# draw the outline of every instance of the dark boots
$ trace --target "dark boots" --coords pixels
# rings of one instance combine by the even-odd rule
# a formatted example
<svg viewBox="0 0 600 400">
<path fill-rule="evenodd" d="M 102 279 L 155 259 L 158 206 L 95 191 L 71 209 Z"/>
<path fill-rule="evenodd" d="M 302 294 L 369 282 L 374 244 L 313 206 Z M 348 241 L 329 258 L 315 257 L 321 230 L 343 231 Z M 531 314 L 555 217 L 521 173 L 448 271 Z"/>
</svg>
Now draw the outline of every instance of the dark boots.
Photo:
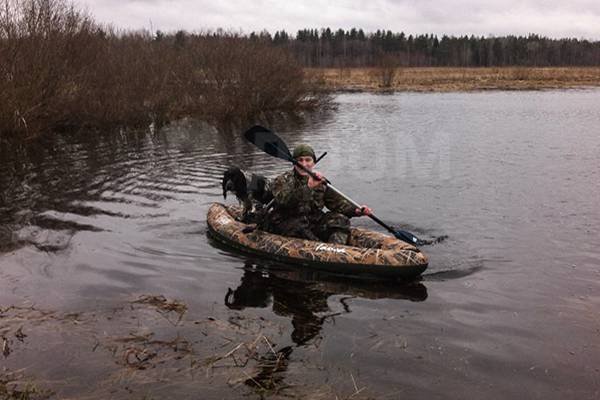
<svg viewBox="0 0 600 400">
<path fill-rule="evenodd" d="M 341 244 L 346 245 L 348 242 L 350 231 L 350 219 L 346 216 L 340 213 L 331 212 L 327 212 L 319 219 L 319 235 L 323 241 L 330 243 Z"/>
<path fill-rule="evenodd" d="M 349 235 L 347 232 L 341 231 L 335 231 L 330 234 L 328 239 L 327 242 L 329 243 L 340 244 L 344 245 L 348 244 Z"/>
</svg>

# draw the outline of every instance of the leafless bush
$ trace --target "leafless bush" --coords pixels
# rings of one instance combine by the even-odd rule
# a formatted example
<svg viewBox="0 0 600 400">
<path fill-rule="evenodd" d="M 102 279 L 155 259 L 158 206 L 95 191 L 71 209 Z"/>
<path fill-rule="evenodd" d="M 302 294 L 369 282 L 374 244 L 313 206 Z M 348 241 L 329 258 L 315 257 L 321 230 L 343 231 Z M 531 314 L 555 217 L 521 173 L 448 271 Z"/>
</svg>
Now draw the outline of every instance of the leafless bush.
<svg viewBox="0 0 600 400">
<path fill-rule="evenodd" d="M 57 0 L 3 0 L 0 12 L 0 91 L 2 95 L 0 106 L 0 132 L 19 132 L 27 137 L 64 122 L 69 118 L 69 101 L 75 100 L 73 94 L 78 88 L 78 80 L 81 69 L 93 61 L 93 55 L 85 45 L 94 34 L 94 25 L 89 17 Z"/>
<path fill-rule="evenodd" d="M 83 71 L 78 95 L 79 101 L 73 110 L 73 118 L 79 126 L 89 125 L 93 127 L 114 126 L 140 126 L 154 121 L 161 122 L 167 120 L 177 92 L 175 74 L 177 63 L 173 55 L 174 51 L 164 43 L 154 41 L 148 32 L 129 33 L 119 36 L 109 31 L 104 38 L 93 38 L 97 63 Z"/>
<path fill-rule="evenodd" d="M 213 116 L 222 121 L 231 120 L 244 121 L 262 114 L 283 111 L 290 111 L 315 108 L 321 105 L 325 98 L 313 89 L 304 79 L 304 72 L 288 52 L 279 48 L 272 47 L 263 43 L 232 36 L 198 38 L 190 49 L 194 74 L 192 81 L 194 84 L 188 98 L 196 99 L 197 105 L 203 107 L 209 120 Z"/>
<path fill-rule="evenodd" d="M 394 79 L 397 74 L 400 64 L 400 60 L 396 55 L 388 54 L 383 54 L 378 57 L 377 66 L 372 70 L 373 78 L 379 82 L 379 86 L 383 88 L 391 88 L 394 82 Z"/>
<path fill-rule="evenodd" d="M 148 32 L 117 32 L 108 27 L 101 27 L 90 17 L 62 0 L 0 0 L 0 139 L 11 137 L 31 138 L 49 131 L 87 127 L 139 126 L 153 122 L 160 123 L 185 116 L 195 117 L 215 123 L 247 121 L 265 114 L 318 108 L 328 103 L 329 97 L 315 90 L 304 78 L 302 69 L 287 51 L 247 37 L 221 32 L 217 34 L 187 34 L 181 31 L 171 35 L 153 35 Z"/>
</svg>

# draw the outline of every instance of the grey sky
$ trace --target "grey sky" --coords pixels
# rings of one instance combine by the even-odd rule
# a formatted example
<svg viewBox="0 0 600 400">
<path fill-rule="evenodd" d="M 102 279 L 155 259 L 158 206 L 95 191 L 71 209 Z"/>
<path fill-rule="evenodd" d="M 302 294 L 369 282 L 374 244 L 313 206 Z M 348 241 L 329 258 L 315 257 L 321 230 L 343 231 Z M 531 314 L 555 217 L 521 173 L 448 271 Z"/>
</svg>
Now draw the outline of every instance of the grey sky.
<svg viewBox="0 0 600 400">
<path fill-rule="evenodd" d="M 362 28 L 368 31 L 383 29 L 413 33 L 496 35 L 539 33 L 551 37 L 573 37 L 600 40 L 600 0 L 549 1 L 545 0 L 508 0 L 500 1 L 448 0 L 423 0 L 419 1 L 397 0 L 342 1 L 332 0 L 275 1 L 271 0 L 232 0 L 226 1 L 204 0 L 75 0 L 76 4 L 82 5 L 95 16 L 96 20 L 123 28 L 160 30 L 167 31 L 182 29 L 193 31 L 221 28 L 247 32 L 266 29 L 272 32 L 283 29 L 294 34 L 299 28 L 318 28 L 327 27 L 348 29 L 352 27 Z"/>
</svg>

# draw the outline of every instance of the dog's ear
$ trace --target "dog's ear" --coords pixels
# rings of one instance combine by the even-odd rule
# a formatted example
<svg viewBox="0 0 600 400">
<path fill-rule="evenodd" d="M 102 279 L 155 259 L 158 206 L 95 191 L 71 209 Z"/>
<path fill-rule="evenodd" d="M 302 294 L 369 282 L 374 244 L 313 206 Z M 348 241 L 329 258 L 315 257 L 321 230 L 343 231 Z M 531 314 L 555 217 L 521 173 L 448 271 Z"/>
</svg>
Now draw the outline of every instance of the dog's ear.
<svg viewBox="0 0 600 400">
<path fill-rule="evenodd" d="M 223 193 L 225 199 L 226 199 L 226 195 L 228 191 L 232 191 L 233 193 L 237 195 L 234 182 L 230 179 L 228 178 L 224 184 Z"/>
<path fill-rule="evenodd" d="M 225 200 L 226 198 L 228 189 L 228 185 L 230 181 L 230 173 L 228 169 L 224 174 L 222 180 L 222 184 L 223 196 Z"/>
</svg>

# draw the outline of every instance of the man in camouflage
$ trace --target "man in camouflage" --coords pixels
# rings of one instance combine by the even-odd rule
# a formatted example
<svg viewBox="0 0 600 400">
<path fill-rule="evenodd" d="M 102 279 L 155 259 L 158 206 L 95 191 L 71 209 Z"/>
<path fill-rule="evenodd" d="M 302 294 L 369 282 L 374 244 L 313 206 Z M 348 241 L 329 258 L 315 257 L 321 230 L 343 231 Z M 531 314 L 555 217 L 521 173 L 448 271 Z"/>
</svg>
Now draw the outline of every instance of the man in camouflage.
<svg viewBox="0 0 600 400">
<path fill-rule="evenodd" d="M 271 215 L 269 223 L 269 231 L 281 235 L 340 244 L 348 244 L 351 217 L 370 214 L 371 210 L 366 205 L 358 209 L 325 185 L 323 176 L 319 172 L 313 171 L 319 179 L 314 179 L 301 169 L 295 166 L 293 170 L 287 172 L 277 177 L 272 184 L 272 192 L 277 204 L 275 211 Z M 293 157 L 306 168 L 311 169 L 315 163 L 315 153 L 310 146 L 303 144 L 296 147 L 293 152 Z M 324 212 L 323 207 L 327 208 L 330 212 Z"/>
</svg>

